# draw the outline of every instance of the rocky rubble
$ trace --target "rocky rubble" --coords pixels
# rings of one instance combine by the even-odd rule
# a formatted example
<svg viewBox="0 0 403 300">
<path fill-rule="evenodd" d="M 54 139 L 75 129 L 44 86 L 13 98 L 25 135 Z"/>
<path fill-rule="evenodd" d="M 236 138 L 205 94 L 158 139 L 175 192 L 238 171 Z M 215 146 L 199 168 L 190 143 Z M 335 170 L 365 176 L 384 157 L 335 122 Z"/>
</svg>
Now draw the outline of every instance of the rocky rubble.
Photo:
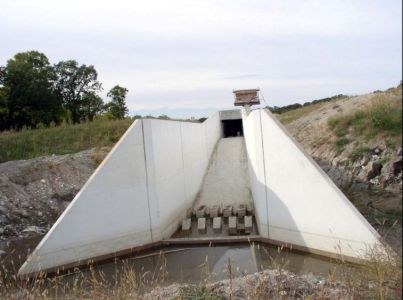
<svg viewBox="0 0 403 300">
<path fill-rule="evenodd" d="M 337 185 L 343 189 L 349 189 L 347 188 L 366 190 L 373 188 L 379 188 L 399 196 L 402 191 L 402 149 L 395 150 L 380 146 L 375 146 L 366 153 L 358 160 L 354 161 L 342 156 L 337 157 L 330 161 L 323 160 L 320 156 L 314 157 L 315 160 Z"/>
<path fill-rule="evenodd" d="M 108 149 L 96 150 L 92 149 L 74 154 L 55 156 L 55 155 L 27 160 L 13 161 L 0 164 L 0 240 L 17 237 L 19 238 L 46 233 L 54 222 L 81 188 L 95 169 L 96 165 L 92 158 L 95 151 L 100 152 L 105 156 Z"/>
<path fill-rule="evenodd" d="M 352 299 L 357 297 L 361 299 L 371 299 L 376 296 L 378 285 L 376 282 L 368 281 L 358 286 L 352 287 L 341 281 L 334 281 L 314 275 L 311 273 L 304 275 L 298 276 L 290 272 L 270 269 L 261 272 L 232 279 L 228 279 L 204 285 L 181 285 L 176 283 L 169 286 L 156 288 L 139 298 L 144 300 L 159 299 L 265 299 Z"/>
<path fill-rule="evenodd" d="M 402 150 L 401 145 L 397 149 L 382 136 L 375 137 L 369 140 L 363 136 L 352 135 L 348 130 L 345 137 L 349 140 L 341 152 L 335 145 L 337 138 L 330 128 L 328 122 L 331 118 L 348 114 L 368 108 L 376 96 L 376 92 L 364 95 L 351 97 L 324 104 L 316 109 L 308 112 L 286 124 L 286 128 L 303 147 L 308 154 L 315 160 L 343 192 L 348 194 L 355 193 L 365 193 L 364 198 L 374 192 L 379 193 L 379 198 L 387 199 L 377 207 L 383 211 L 402 210 Z M 387 97 L 401 97 L 396 95 L 387 94 Z M 281 119 L 281 115 L 277 116 Z"/>
</svg>

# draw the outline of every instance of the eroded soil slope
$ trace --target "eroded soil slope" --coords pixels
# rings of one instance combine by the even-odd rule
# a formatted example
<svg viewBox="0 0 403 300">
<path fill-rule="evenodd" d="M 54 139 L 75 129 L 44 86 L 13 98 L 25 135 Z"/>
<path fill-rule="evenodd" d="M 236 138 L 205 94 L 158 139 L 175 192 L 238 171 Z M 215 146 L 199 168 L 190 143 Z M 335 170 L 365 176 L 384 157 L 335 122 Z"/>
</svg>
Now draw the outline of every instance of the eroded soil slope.
<svg viewBox="0 0 403 300">
<path fill-rule="evenodd" d="M 377 92 L 324 103 L 317 104 L 285 113 L 277 116 L 294 137 L 315 160 L 375 227 L 387 237 L 388 242 L 401 249 L 402 179 L 401 111 L 402 107 L 402 86 L 382 92 Z M 379 128 L 371 128 L 383 119 L 386 124 L 381 123 Z"/>
<path fill-rule="evenodd" d="M 0 240 L 17 237 L 23 237 L 46 233 L 52 225 L 88 179 L 94 171 L 97 163 L 106 155 L 108 148 L 84 151 L 74 154 L 47 156 L 26 160 L 12 161 L 0 164 Z"/>
</svg>

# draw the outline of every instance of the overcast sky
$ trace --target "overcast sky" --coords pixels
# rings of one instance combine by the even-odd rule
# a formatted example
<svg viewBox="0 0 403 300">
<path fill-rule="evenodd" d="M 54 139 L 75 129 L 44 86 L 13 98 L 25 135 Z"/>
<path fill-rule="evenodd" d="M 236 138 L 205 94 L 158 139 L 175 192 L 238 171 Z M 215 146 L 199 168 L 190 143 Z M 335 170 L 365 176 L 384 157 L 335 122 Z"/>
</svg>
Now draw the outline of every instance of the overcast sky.
<svg viewBox="0 0 403 300">
<path fill-rule="evenodd" d="M 246 0 L 184 1 L 172 0 L 148 1 L 32 0 L 0 0 L 0 66 L 17 52 L 35 50 L 45 53 L 53 64 L 61 60 L 74 59 L 80 63 L 95 65 L 104 88 L 104 95 L 114 85 L 119 84 L 129 89 L 128 102 L 131 114 L 167 114 L 171 116 L 204 116 L 217 109 L 231 107 L 233 100 L 232 89 L 260 87 L 268 105 L 282 105 L 316 99 L 339 94 L 360 94 L 397 85 L 402 78 L 402 0 L 352 0 L 338 1 L 264 0 L 260 1 Z"/>
</svg>

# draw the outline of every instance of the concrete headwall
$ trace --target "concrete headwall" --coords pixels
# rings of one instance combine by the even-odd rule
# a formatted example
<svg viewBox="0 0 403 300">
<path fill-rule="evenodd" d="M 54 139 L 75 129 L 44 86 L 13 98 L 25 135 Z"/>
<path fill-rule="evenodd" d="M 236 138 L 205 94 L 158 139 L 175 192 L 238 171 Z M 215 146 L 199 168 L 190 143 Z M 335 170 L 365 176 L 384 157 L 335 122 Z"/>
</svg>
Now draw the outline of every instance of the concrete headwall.
<svg viewBox="0 0 403 300">
<path fill-rule="evenodd" d="M 260 234 L 273 240 L 300 246 L 305 248 L 358 258 L 364 256 L 368 250 L 378 244 L 378 235 L 372 227 L 330 179 L 303 150 L 286 131 L 282 125 L 266 110 L 254 110 L 248 115 L 243 111 L 243 119 L 245 139 L 248 153 L 251 188 L 255 204 Z"/>
<path fill-rule="evenodd" d="M 221 135 L 221 130 L 219 114 L 217 113 L 202 123 L 194 123 L 174 121 L 150 120 L 139 120 L 135 121 L 90 178 L 21 268 L 19 274 L 26 274 L 59 266 L 159 241 L 164 238 L 168 238 L 176 230 L 181 219 L 191 207 L 200 188 L 212 152 Z"/>
</svg>

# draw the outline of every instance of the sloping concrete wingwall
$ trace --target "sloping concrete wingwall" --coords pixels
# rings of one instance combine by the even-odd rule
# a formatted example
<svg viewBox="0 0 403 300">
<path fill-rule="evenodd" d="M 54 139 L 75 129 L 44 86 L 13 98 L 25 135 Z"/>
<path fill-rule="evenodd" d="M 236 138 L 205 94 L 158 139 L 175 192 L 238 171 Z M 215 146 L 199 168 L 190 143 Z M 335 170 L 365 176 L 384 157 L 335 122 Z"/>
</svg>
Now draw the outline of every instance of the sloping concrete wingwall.
<svg viewBox="0 0 403 300">
<path fill-rule="evenodd" d="M 144 120 L 144 130 L 146 157 L 151 157 L 147 161 L 149 195 L 152 226 L 152 235 L 154 240 L 159 240 L 170 237 L 191 208 L 196 196 L 200 189 L 213 150 L 221 135 L 221 126 L 218 112 L 201 124 L 196 123 L 153 120 Z"/>
<path fill-rule="evenodd" d="M 85 260 L 158 241 L 171 235 L 176 229 L 181 219 L 191 207 L 196 195 L 199 191 L 212 152 L 221 135 L 221 131 L 219 114 L 217 113 L 202 123 L 194 123 L 174 121 L 150 120 L 138 120 L 133 123 L 69 205 L 21 268 L 19 274 L 27 274 Z"/>
<path fill-rule="evenodd" d="M 243 112 L 243 121 L 245 138 L 248 154 L 251 188 L 255 204 L 260 234 L 272 240 L 295 245 L 320 252 L 332 253 L 355 258 L 361 258 L 367 254 L 370 249 L 379 244 L 378 235 L 373 228 L 329 178 L 305 152 L 268 110 L 254 110 L 249 113 Z"/>
</svg>

